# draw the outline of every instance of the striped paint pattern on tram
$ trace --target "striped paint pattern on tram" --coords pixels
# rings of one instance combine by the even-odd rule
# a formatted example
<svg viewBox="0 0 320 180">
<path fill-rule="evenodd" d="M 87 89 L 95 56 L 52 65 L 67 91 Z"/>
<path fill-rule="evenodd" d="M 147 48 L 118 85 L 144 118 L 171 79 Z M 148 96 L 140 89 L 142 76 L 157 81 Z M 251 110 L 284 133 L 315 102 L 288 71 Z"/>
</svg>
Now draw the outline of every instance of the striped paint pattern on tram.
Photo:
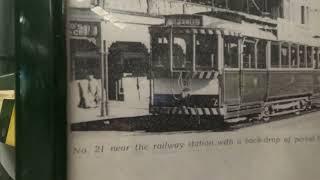
<svg viewBox="0 0 320 180">
<path fill-rule="evenodd" d="M 223 114 L 219 108 L 198 108 L 182 106 L 183 107 L 152 107 L 152 111 L 158 113 L 162 114 L 181 115 L 198 115 L 202 116 L 223 115 Z"/>
</svg>

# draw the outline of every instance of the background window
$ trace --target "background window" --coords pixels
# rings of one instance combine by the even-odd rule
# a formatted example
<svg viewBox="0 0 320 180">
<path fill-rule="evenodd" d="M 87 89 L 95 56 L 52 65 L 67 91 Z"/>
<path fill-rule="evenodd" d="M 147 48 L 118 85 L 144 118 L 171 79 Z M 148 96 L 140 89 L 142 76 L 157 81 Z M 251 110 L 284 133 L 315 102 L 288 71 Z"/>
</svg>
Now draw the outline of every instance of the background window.
<svg viewBox="0 0 320 180">
<path fill-rule="evenodd" d="M 251 42 L 250 40 L 250 42 L 246 41 L 243 46 L 243 68 L 252 68 L 250 69 L 256 68 L 256 64 L 255 51 L 255 42 Z"/>
<path fill-rule="evenodd" d="M 317 60 L 318 66 L 317 66 L 320 70 L 320 48 L 318 48 L 317 55 Z"/>
<path fill-rule="evenodd" d="M 225 68 L 237 68 L 239 67 L 238 52 L 238 40 L 237 38 L 229 37 L 225 37 L 224 42 L 224 52 Z"/>
<path fill-rule="evenodd" d="M 312 68 L 313 67 L 312 54 L 312 49 L 314 48 L 311 47 L 307 47 L 307 66 L 308 68 Z"/>
<path fill-rule="evenodd" d="M 271 67 L 275 68 L 279 68 L 280 63 L 279 48 L 279 43 L 275 42 L 272 42 L 271 47 Z"/>
<path fill-rule="evenodd" d="M 281 47 L 281 67 L 284 68 L 289 68 L 289 48 L 288 44 L 282 44 Z"/>
<path fill-rule="evenodd" d="M 297 45 L 291 45 L 291 67 L 294 68 L 298 68 L 298 49 Z"/>
<path fill-rule="evenodd" d="M 299 47 L 299 54 L 300 66 L 298 67 L 302 68 L 306 68 L 307 66 L 306 67 L 307 63 L 306 65 L 305 49 L 305 46 L 301 45 Z"/>
<path fill-rule="evenodd" d="M 301 6 L 301 24 L 305 24 L 306 22 L 305 8 L 305 6 Z"/>
<path fill-rule="evenodd" d="M 319 52 L 319 48 L 314 48 L 314 60 L 315 68 L 318 69 L 320 68 L 320 64 L 319 59 L 320 61 Z"/>
</svg>

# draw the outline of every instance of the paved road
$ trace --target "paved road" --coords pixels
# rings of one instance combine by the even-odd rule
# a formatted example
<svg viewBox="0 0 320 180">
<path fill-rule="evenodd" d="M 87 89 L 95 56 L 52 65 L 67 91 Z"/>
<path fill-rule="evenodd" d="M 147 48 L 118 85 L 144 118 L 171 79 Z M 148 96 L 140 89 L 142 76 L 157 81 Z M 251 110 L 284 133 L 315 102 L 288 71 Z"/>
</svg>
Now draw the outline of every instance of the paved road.
<svg viewBox="0 0 320 180">
<path fill-rule="evenodd" d="M 267 123 L 256 125 L 238 129 L 237 131 L 241 132 L 245 132 L 252 133 L 264 131 L 281 132 L 299 132 L 308 131 L 308 132 L 312 131 L 316 131 L 320 132 L 320 111 L 316 112 L 314 112 L 298 116 L 291 116 L 284 119 L 282 119 L 274 121 Z"/>
<path fill-rule="evenodd" d="M 134 132 L 113 132 L 109 131 L 95 132 L 74 132 L 70 135 L 69 148 L 69 164 L 70 180 L 101 180 L 105 179 L 120 180 L 124 180 L 128 179 L 135 180 L 175 180 L 179 179 L 188 180 L 202 179 L 213 180 L 299 180 L 303 179 L 310 180 L 318 180 L 320 176 L 320 158 L 319 154 L 320 146 L 320 141 L 303 141 L 305 137 L 320 136 L 320 112 L 303 115 L 286 119 L 225 132 L 212 132 L 208 131 L 196 132 L 189 131 L 185 132 L 156 133 Z M 225 139 L 234 139 L 233 144 L 219 145 L 197 148 L 196 149 L 187 147 L 190 141 L 208 140 L 217 142 Z M 282 138 L 287 137 L 292 137 L 291 142 L 287 144 L 283 142 L 277 143 L 244 143 L 247 138 L 254 140 L 257 138 L 278 138 Z M 153 150 L 155 144 L 164 144 L 185 143 L 185 149 L 172 151 L 167 149 L 161 150 Z M 124 152 L 114 152 L 109 149 L 113 146 L 130 146 L 129 150 Z M 148 145 L 149 150 L 136 152 L 134 149 L 137 144 Z M 75 154 L 73 150 L 78 147 L 85 147 L 88 151 L 83 154 Z M 97 146 L 104 145 L 104 153 L 98 153 L 95 152 Z M 297 137 L 302 139 L 298 143 L 294 143 Z M 237 144 L 238 139 L 242 139 L 242 144 Z"/>
</svg>

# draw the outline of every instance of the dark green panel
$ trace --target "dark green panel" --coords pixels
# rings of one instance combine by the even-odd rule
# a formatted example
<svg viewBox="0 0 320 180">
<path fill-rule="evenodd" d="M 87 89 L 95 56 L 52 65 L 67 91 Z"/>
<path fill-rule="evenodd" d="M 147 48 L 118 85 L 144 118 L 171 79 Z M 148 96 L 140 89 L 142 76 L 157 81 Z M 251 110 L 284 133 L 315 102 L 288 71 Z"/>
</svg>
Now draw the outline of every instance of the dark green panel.
<svg viewBox="0 0 320 180">
<path fill-rule="evenodd" d="M 1 57 L 12 56 L 14 53 L 14 0 L 1 0 L 0 3 L 0 51 L 0 60 L 1 58 Z"/>
<path fill-rule="evenodd" d="M 63 2 L 59 0 L 37 0 L 29 1 L 21 0 L 16 3 L 16 58 L 17 62 L 16 101 L 16 146 L 17 150 L 16 159 L 17 163 L 16 172 L 16 180 L 64 180 L 66 168 L 66 114 L 65 110 L 66 100 L 66 86 L 64 42 L 64 26 L 62 4 Z"/>
<path fill-rule="evenodd" d="M 10 74 L 15 72 L 15 62 L 13 58 L 7 58 L 4 60 L 3 60 L 4 58 L 0 58 L 0 76 L 7 74 Z"/>
<path fill-rule="evenodd" d="M 0 90 L 14 90 L 15 88 L 15 75 L 13 74 L 8 74 L 6 75 L 0 75 Z"/>
</svg>

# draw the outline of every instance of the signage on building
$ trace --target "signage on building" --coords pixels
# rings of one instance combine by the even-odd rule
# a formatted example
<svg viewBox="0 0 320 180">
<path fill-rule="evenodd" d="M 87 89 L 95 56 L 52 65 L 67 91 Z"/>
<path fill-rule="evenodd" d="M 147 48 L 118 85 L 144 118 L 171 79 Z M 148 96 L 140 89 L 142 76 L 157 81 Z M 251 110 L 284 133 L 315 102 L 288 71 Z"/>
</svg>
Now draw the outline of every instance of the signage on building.
<svg viewBox="0 0 320 180">
<path fill-rule="evenodd" d="M 70 22 L 70 26 L 69 27 L 70 31 L 70 35 L 72 36 L 81 37 L 97 37 L 99 34 L 99 25 L 98 23 L 90 22 L 77 22 L 73 21 L 75 22 Z"/>
<path fill-rule="evenodd" d="M 165 24 L 169 26 L 171 25 L 184 26 L 201 26 L 203 25 L 203 21 L 201 16 L 193 15 L 169 15 L 165 17 Z"/>
<path fill-rule="evenodd" d="M 69 7 L 74 8 L 91 8 L 93 6 L 97 6 L 99 4 L 99 0 L 69 0 L 68 2 Z"/>
</svg>

